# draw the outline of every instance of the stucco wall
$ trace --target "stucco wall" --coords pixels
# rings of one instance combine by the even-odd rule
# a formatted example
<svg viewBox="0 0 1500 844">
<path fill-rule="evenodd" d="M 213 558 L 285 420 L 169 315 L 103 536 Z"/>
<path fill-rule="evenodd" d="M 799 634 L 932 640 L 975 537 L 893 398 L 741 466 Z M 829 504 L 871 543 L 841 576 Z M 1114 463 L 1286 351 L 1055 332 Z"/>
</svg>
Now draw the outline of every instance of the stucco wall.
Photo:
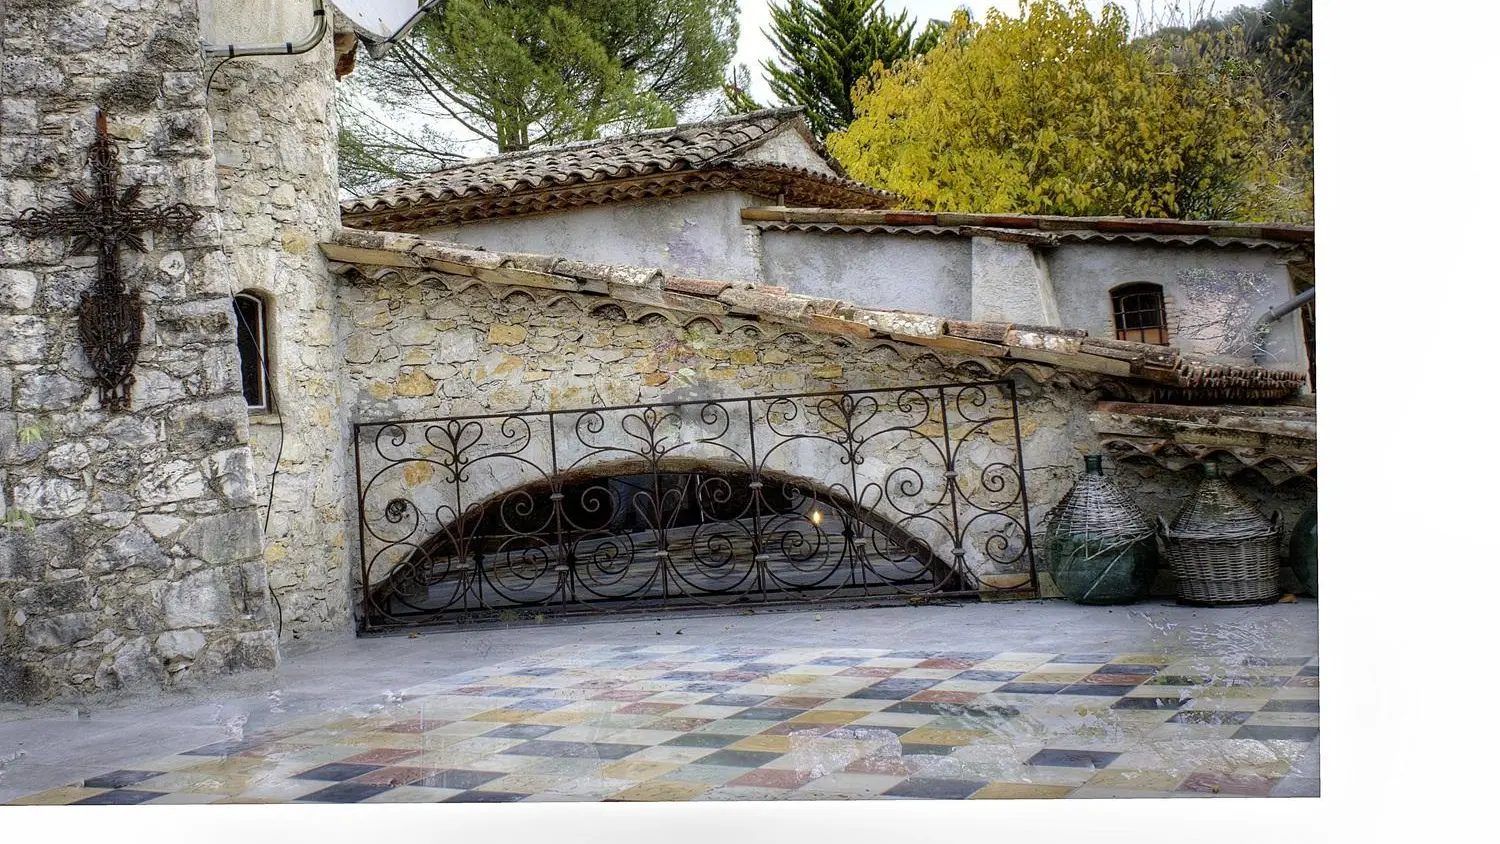
<svg viewBox="0 0 1500 844">
<path fill-rule="evenodd" d="M 740 224 L 740 208 L 767 204 L 766 199 L 735 191 L 719 191 L 585 208 L 521 218 L 504 218 L 423 232 L 424 236 L 480 246 L 493 250 L 552 255 L 605 263 L 660 267 L 667 272 L 688 277 L 745 282 L 759 280 L 759 239 L 754 228 Z"/>
<path fill-rule="evenodd" d="M 1004 241 L 989 237 L 976 236 L 971 239 L 972 256 L 971 319 L 975 320 L 1047 326 L 1065 326 L 1059 314 L 1049 267 L 1045 257 L 1028 245 Z"/>
<path fill-rule="evenodd" d="M 858 234 L 766 231 L 762 233 L 761 281 L 786 287 L 793 292 L 842 299 L 867 307 L 912 311 L 968 320 L 971 312 L 971 246 L 968 238 L 875 234 Z"/>
<path fill-rule="evenodd" d="M 1047 259 L 1062 326 L 1087 330 L 1093 336 L 1114 337 L 1110 289 L 1123 284 L 1145 282 L 1161 285 L 1168 302 L 1169 343 L 1186 352 L 1251 362 L 1254 343 L 1244 341 L 1240 328 L 1294 295 L 1283 251 L 1226 247 L 1188 248 L 1115 243 L 1110 245 L 1072 244 L 1051 249 Z M 1269 368 L 1306 371 L 1307 366 L 1299 319 L 1289 317 L 1275 324 L 1268 337 L 1259 343 L 1265 352 L 1254 360 Z"/>
<path fill-rule="evenodd" d="M 122 247 L 122 278 L 144 298 L 145 325 L 129 410 L 101 410 L 79 339 L 77 305 L 96 278 L 96 247 L 71 256 L 68 237 L 25 238 L 0 228 L 0 497 L 7 514 L 0 532 L 0 699 L 31 700 L 181 684 L 237 669 L 274 666 L 277 658 L 243 403 L 230 304 L 234 272 L 223 253 L 209 115 L 205 107 L 197 5 L 193 0 L 142 0 L 128 4 L 7 3 L 0 33 L 0 219 L 27 208 L 67 209 L 70 189 L 96 190 L 84 155 L 93 140 L 95 109 L 106 108 L 121 160 L 121 187 L 140 186 L 145 207 L 185 202 L 203 215 L 188 236 L 145 235 L 145 254 Z"/>
<path fill-rule="evenodd" d="M 280 635 L 287 639 L 311 630 L 348 629 L 346 520 L 351 508 L 341 479 L 348 473 L 347 418 L 339 334 L 333 323 L 334 281 L 316 244 L 330 236 L 338 223 L 332 34 L 303 55 L 237 59 L 218 70 L 210 93 L 225 250 L 233 268 L 237 290 L 252 290 L 269 299 L 272 409 L 250 417 L 261 517 L 269 510 L 265 550 Z M 209 43 L 259 44 L 302 40 L 313 28 L 307 0 L 216 1 L 211 22 L 206 20 L 202 37 Z"/>
</svg>

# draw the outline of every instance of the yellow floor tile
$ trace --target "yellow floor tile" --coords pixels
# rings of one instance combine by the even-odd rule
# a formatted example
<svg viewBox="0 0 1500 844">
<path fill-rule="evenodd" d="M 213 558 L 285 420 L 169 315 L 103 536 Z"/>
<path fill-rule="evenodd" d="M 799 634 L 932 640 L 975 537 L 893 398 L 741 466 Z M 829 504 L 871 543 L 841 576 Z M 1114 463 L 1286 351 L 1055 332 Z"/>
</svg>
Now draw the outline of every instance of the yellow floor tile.
<svg viewBox="0 0 1500 844">
<path fill-rule="evenodd" d="M 648 781 L 611 795 L 612 799 L 635 801 L 688 801 L 709 790 L 711 786 L 707 784 L 660 781 Z"/>
<path fill-rule="evenodd" d="M 627 760 L 614 763 L 600 768 L 599 773 L 601 777 L 637 780 L 649 780 L 679 768 L 684 763 L 670 762 L 660 762 Z"/>
<path fill-rule="evenodd" d="M 968 730 L 946 730 L 918 728 L 903 734 L 900 738 L 902 744 L 919 744 L 961 746 L 966 745 L 990 735 L 988 732 Z"/>
<path fill-rule="evenodd" d="M 429 747 L 438 748 L 460 741 L 464 741 L 464 737 L 438 736 L 430 738 L 417 733 L 371 732 L 351 733 L 347 738 L 347 742 L 339 742 L 371 748 L 407 750 L 419 750 Z"/>
<path fill-rule="evenodd" d="M 791 736 L 783 735 L 762 736 L 756 735 L 744 739 L 729 746 L 728 749 L 735 750 L 745 750 L 786 753 L 790 752 L 792 745 Z"/>
<path fill-rule="evenodd" d="M 1087 785 L 1091 788 L 1117 788 L 1154 791 L 1170 791 L 1180 783 L 1183 777 L 1175 772 L 1164 771 L 1121 769 L 1122 770 L 1107 769 L 1100 772 L 1088 781 Z"/>
<path fill-rule="evenodd" d="M 1112 662 L 1116 664 L 1145 665 L 1154 665 L 1161 666 L 1170 665 L 1175 661 L 1175 657 L 1162 654 L 1123 654 L 1115 657 Z"/>
<path fill-rule="evenodd" d="M 1074 787 L 1066 785 L 1050 785 L 1034 783 L 1019 783 L 997 782 L 988 785 L 971 795 L 970 799 L 1051 799 L 1065 797 Z"/>
<path fill-rule="evenodd" d="M 503 777 L 480 786 L 476 790 L 530 794 L 534 794 L 565 786 L 569 781 L 569 777 L 537 775 L 518 773 Z"/>
<path fill-rule="evenodd" d="M 537 724 L 553 726 L 567 726 L 582 723 L 595 717 L 595 713 L 569 712 L 559 710 L 549 712 L 535 713 L 523 720 L 524 723 Z"/>
<path fill-rule="evenodd" d="M 503 723 L 517 723 L 525 721 L 529 717 L 539 713 L 528 711 L 508 710 L 502 709 L 494 709 L 468 716 L 467 720 L 484 722 Z"/>
<path fill-rule="evenodd" d="M 790 723 L 833 724 L 843 725 L 862 718 L 868 717 L 871 713 L 866 711 L 844 710 L 810 710 L 790 720 Z"/>
<path fill-rule="evenodd" d="M 1320 727 L 1320 713 L 1284 712 L 1257 712 L 1247 723 L 1255 725 L 1313 727 Z"/>
<path fill-rule="evenodd" d="M 820 680 L 823 675 L 810 674 L 774 674 L 765 678 L 763 682 L 770 684 L 781 685 L 800 686 Z"/>
<path fill-rule="evenodd" d="M 38 806 L 43 805 L 64 805 L 98 794 L 108 791 L 110 789 L 85 788 L 78 786 L 66 786 L 15 799 L 7 804 L 19 806 L 24 805 Z"/>
<path fill-rule="evenodd" d="M 1089 670 L 1075 672 L 1069 671 L 1028 672 L 1019 676 L 1010 682 L 1021 683 L 1044 683 L 1053 684 L 1066 683 L 1071 684 L 1093 672 Z"/>
<path fill-rule="evenodd" d="M 274 760 L 256 757 L 207 757 L 202 763 L 181 768 L 179 772 L 188 772 L 226 776 L 259 772 L 274 768 L 277 764 Z"/>
</svg>

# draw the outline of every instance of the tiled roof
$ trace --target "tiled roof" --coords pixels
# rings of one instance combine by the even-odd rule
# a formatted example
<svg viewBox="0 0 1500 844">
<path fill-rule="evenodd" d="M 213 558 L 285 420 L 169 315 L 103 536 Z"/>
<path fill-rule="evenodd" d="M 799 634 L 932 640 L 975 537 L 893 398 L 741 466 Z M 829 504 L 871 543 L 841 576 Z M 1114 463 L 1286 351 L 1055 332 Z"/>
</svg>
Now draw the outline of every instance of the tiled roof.
<svg viewBox="0 0 1500 844">
<path fill-rule="evenodd" d="M 360 271 L 375 276 L 388 269 L 429 271 L 499 285 L 530 287 L 594 295 L 675 311 L 716 317 L 731 316 L 793 325 L 811 331 L 890 340 L 983 358 L 1011 358 L 1150 383 L 1155 401 L 1190 403 L 1281 401 L 1298 394 L 1307 376 L 1303 373 L 1211 361 L 1182 354 L 1172 347 L 1090 337 L 1083 330 L 955 320 L 913 312 L 870 309 L 839 300 L 794 294 L 781 287 L 671 277 L 658 269 L 597 264 L 550 256 L 492 252 L 474 247 L 396 233 L 343 230 L 321 247 L 338 272 Z"/>
<path fill-rule="evenodd" d="M 1275 485 L 1295 477 L 1310 477 L 1317 467 L 1317 415 L 1315 407 L 1290 405 L 1271 407 L 1187 407 L 1172 405 L 1101 401 L 1089 417 L 1103 447 L 1119 461 L 1151 463 L 1174 471 L 1210 458 L 1229 458 L 1248 468 L 1254 468 Z"/>
<path fill-rule="evenodd" d="M 1007 237 L 1045 245 L 1065 242 L 1112 241 L 1150 242 L 1177 245 L 1210 244 L 1287 249 L 1313 246 L 1315 227 L 1289 224 L 1112 217 L 1071 217 L 1040 215 L 971 214 L 874 209 L 798 208 L 777 206 L 741 209 L 742 221 L 773 230 L 835 231 L 844 232 L 873 231 L 934 234 L 949 233 Z"/>
<path fill-rule="evenodd" d="M 808 134 L 799 108 L 765 110 L 718 120 L 617 137 L 516 152 L 476 160 L 395 185 L 378 193 L 342 204 L 344 225 L 392 230 L 418 230 L 470 220 L 704 190 L 740 188 L 766 196 L 785 196 L 790 201 L 844 208 L 888 207 L 896 196 L 848 179 L 836 162 L 825 158 L 834 175 L 772 161 L 744 159 L 745 155 L 780 131 L 798 131 L 821 154 L 821 146 Z"/>
</svg>

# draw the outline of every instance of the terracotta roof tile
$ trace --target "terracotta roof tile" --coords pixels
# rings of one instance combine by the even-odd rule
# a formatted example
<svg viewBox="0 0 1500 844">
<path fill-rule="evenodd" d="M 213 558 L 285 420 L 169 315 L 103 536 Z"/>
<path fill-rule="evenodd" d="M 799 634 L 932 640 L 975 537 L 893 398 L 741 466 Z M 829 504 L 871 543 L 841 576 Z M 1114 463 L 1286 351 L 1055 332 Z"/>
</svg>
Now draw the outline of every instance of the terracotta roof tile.
<svg viewBox="0 0 1500 844">
<path fill-rule="evenodd" d="M 400 229 L 430 228 L 464 220 L 529 213 L 563 207 L 639 198 L 628 188 L 602 189 L 616 182 L 654 177 L 656 182 L 634 186 L 647 195 L 668 195 L 693 190 L 739 187 L 769 195 L 803 196 L 839 207 L 886 207 L 896 196 L 847 179 L 835 161 L 827 160 L 835 175 L 742 157 L 772 135 L 784 130 L 800 131 L 821 154 L 821 146 L 807 134 L 799 108 L 765 110 L 723 119 L 624 136 L 502 154 L 434 172 L 342 204 L 345 224 L 358 227 L 391 226 Z M 716 181 L 702 179 L 708 172 L 722 177 Z"/>
</svg>

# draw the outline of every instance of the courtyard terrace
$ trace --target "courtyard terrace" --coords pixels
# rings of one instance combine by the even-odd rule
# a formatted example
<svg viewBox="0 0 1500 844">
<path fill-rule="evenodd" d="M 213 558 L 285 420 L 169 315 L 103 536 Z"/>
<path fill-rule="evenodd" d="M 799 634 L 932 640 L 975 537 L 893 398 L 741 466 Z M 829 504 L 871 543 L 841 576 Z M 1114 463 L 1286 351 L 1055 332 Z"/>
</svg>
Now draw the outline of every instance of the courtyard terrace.
<svg viewBox="0 0 1500 844">
<path fill-rule="evenodd" d="M 1211 610 L 1158 602 L 1105 609 L 1052 600 L 656 618 L 291 643 L 278 670 L 221 681 L 214 691 L 118 701 L 0 708 L 0 801 L 14 804 L 379 803 L 937 798 L 952 799 L 1142 796 L 1310 796 L 1319 794 L 1319 669 L 1316 601 Z"/>
</svg>

